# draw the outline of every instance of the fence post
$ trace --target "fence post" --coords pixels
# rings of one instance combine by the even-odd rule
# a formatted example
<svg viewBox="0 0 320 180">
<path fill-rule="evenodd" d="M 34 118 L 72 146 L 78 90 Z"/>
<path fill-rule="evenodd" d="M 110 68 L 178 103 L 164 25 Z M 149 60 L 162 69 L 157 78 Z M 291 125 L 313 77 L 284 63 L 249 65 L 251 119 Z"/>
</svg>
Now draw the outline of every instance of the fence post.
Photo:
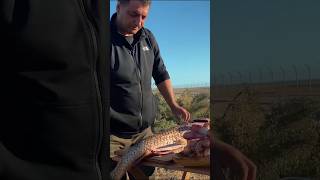
<svg viewBox="0 0 320 180">
<path fill-rule="evenodd" d="M 281 65 L 280 68 L 281 72 L 282 70 L 282 74 L 283 80 L 282 78 L 284 88 L 285 86 L 285 71 Z"/>
<path fill-rule="evenodd" d="M 239 78 L 239 84 L 240 84 L 244 83 L 242 81 L 242 76 L 241 72 L 238 72 Z"/>
<path fill-rule="evenodd" d="M 295 73 L 296 81 L 296 87 L 297 89 L 299 85 L 298 80 L 298 74 L 297 69 L 295 65 L 292 65 Z"/>
<path fill-rule="evenodd" d="M 263 80 L 263 76 L 261 68 L 258 68 L 259 74 L 259 80 L 261 84 Z"/>
<path fill-rule="evenodd" d="M 309 90 L 311 90 L 311 70 L 309 65 L 305 64 L 306 69 L 307 67 L 308 75 L 308 82 Z"/>
<path fill-rule="evenodd" d="M 248 72 L 249 78 L 249 84 L 252 84 L 252 76 L 251 71 Z"/>
<path fill-rule="evenodd" d="M 232 73 L 228 72 L 230 79 L 230 84 L 231 86 L 233 82 L 231 81 L 233 80 Z"/>
<path fill-rule="evenodd" d="M 269 72 L 270 72 L 271 77 L 271 81 L 272 83 L 274 79 L 273 75 L 273 72 L 271 68 L 269 67 L 268 68 Z"/>
</svg>

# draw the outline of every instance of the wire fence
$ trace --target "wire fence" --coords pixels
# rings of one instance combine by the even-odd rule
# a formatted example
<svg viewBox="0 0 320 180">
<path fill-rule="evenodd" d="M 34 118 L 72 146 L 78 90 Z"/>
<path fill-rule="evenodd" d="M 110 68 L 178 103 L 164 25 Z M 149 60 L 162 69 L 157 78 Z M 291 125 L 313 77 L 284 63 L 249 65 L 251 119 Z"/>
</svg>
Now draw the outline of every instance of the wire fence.
<svg viewBox="0 0 320 180">
<path fill-rule="evenodd" d="M 279 66 L 275 68 L 267 67 L 261 67 L 254 70 L 248 71 L 241 71 L 221 73 L 214 73 L 213 86 L 226 86 L 244 84 L 250 85 L 251 84 L 264 84 L 268 83 L 277 84 L 285 86 L 292 85 L 298 87 L 307 87 L 312 88 L 313 85 L 318 84 L 319 80 L 315 78 L 312 73 L 314 73 L 317 71 L 312 71 L 310 65 L 304 64 L 303 66 L 299 66 L 293 65 L 285 67 Z"/>
<path fill-rule="evenodd" d="M 248 85 L 271 84 L 281 86 L 294 86 L 298 88 L 301 87 L 307 87 L 311 88 L 320 85 L 320 77 L 315 79 L 315 74 L 320 73 L 314 69 L 310 65 L 306 64 L 297 66 L 293 64 L 288 66 L 266 67 L 259 67 L 253 70 L 249 71 L 233 71 L 222 73 L 213 73 L 213 78 L 210 86 L 210 82 L 187 83 L 183 84 L 173 84 L 173 88 L 192 88 L 211 87 L 209 86 L 218 87 L 228 87 L 236 85 Z M 153 81 L 152 84 L 152 88 L 154 89 L 157 87 Z"/>
</svg>

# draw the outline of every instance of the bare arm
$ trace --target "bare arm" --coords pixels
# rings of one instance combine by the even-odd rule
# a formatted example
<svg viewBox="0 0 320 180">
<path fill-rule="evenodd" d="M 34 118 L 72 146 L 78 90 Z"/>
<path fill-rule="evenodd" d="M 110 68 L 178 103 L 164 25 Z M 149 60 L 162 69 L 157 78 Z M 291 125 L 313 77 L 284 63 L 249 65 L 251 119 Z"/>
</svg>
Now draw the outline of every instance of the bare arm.
<svg viewBox="0 0 320 180">
<path fill-rule="evenodd" d="M 157 86 L 160 92 L 171 109 L 171 110 L 176 117 L 178 118 L 182 117 L 185 121 L 189 121 L 190 119 L 190 114 L 187 110 L 180 106 L 178 104 L 175 99 L 175 97 L 171 82 L 170 78 L 158 84 Z"/>
</svg>

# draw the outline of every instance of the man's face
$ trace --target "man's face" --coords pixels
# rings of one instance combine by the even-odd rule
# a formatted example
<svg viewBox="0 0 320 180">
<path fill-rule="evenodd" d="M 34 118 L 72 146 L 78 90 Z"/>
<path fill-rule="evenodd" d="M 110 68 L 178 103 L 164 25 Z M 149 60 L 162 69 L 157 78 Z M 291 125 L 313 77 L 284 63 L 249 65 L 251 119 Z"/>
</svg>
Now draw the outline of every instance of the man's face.
<svg viewBox="0 0 320 180">
<path fill-rule="evenodd" d="M 132 35 L 137 33 L 144 25 L 144 23 L 147 17 L 149 9 L 149 5 L 145 5 L 141 2 L 137 0 L 131 0 L 127 3 L 117 5 L 117 24 L 119 32 L 123 34 L 124 35 Z"/>
</svg>

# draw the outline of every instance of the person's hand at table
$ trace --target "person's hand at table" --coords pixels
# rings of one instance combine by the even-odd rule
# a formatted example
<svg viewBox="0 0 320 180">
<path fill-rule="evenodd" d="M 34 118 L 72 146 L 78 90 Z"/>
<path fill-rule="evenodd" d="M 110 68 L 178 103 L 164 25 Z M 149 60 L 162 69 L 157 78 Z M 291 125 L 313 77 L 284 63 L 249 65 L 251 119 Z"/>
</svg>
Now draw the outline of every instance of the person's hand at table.
<svg viewBox="0 0 320 180">
<path fill-rule="evenodd" d="M 250 160 L 247 157 L 234 147 L 218 140 L 215 140 L 213 150 L 213 155 L 223 169 L 227 169 L 231 170 L 229 171 L 231 179 L 240 180 L 255 180 L 256 178 L 256 169 L 257 169 L 254 163 Z"/>
</svg>

